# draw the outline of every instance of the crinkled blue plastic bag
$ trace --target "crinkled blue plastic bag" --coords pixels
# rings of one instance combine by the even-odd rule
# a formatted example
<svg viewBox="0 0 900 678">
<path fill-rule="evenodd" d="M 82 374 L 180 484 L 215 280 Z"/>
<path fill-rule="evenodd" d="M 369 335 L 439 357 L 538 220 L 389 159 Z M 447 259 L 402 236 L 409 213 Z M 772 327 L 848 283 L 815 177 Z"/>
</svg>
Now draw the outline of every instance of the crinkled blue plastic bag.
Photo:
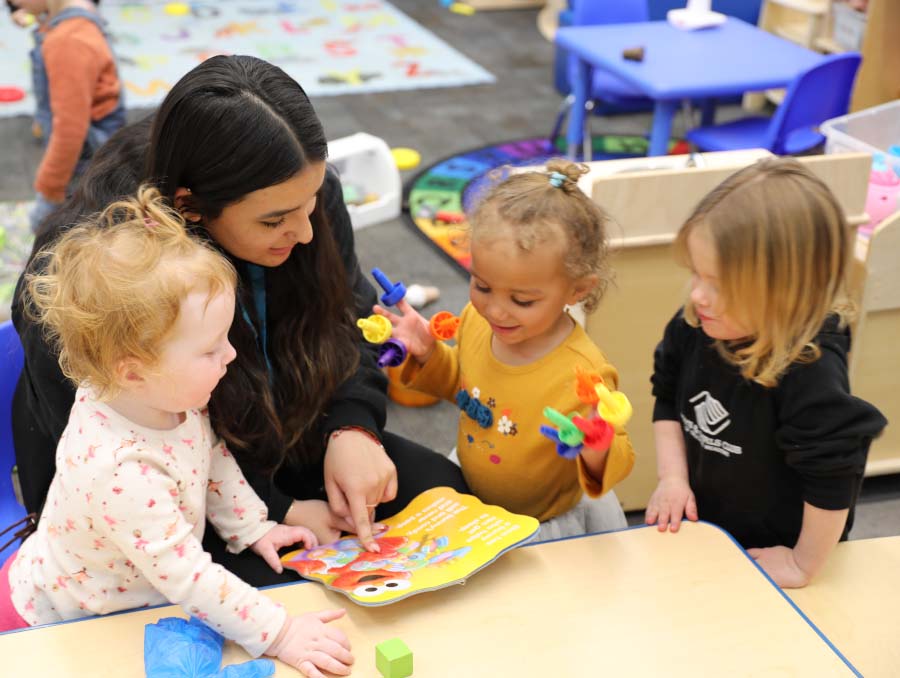
<svg viewBox="0 0 900 678">
<path fill-rule="evenodd" d="M 189 620 L 170 616 L 145 626 L 144 650 L 146 678 L 266 678 L 275 672 L 274 663 L 268 659 L 259 659 L 219 669 L 222 659 L 223 637 L 194 617 Z"/>
</svg>

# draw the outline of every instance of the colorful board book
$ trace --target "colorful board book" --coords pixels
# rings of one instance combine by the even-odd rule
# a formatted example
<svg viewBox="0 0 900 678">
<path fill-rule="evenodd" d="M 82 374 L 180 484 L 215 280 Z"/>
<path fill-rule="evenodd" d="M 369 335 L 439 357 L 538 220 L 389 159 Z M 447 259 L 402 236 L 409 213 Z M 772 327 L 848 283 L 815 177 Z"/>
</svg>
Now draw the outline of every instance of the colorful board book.
<svg viewBox="0 0 900 678">
<path fill-rule="evenodd" d="M 434 590 L 462 582 L 471 575 L 492 562 L 505 552 L 529 541 L 536 535 L 540 524 L 535 518 L 512 513 L 500 507 L 485 504 L 473 496 L 460 494 L 447 486 L 424 491 L 398 514 L 381 522 L 389 528 L 376 537 L 381 553 L 365 551 L 357 537 L 349 537 L 312 549 L 295 551 L 282 556 L 284 566 L 294 569 L 307 579 L 320 582 L 363 606 L 385 605 L 418 593 Z"/>
</svg>

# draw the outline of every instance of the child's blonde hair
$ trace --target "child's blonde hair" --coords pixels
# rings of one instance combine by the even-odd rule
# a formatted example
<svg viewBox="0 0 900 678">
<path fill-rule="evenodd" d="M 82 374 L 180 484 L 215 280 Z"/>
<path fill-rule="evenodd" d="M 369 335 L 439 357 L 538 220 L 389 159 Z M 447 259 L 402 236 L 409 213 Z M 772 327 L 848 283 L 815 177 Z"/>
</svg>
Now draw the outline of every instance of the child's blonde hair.
<svg viewBox="0 0 900 678">
<path fill-rule="evenodd" d="M 732 175 L 702 199 L 678 233 L 674 246 L 683 261 L 689 264 L 688 236 L 697 229 L 705 229 L 717 253 L 720 293 L 727 313 L 752 330 L 752 336 L 738 342 L 715 342 L 722 357 L 738 367 L 745 378 L 772 387 L 793 362 L 811 362 L 819 357 L 819 348 L 812 342 L 829 313 L 837 313 L 844 327 L 853 311 L 844 294 L 852 236 L 839 203 L 826 185 L 799 162 L 789 159 L 764 159 Z M 686 321 L 695 327 L 700 324 L 691 303 L 685 304 Z"/>
<path fill-rule="evenodd" d="M 34 258 L 37 272 L 27 274 L 28 313 L 43 326 L 49 341 L 56 348 L 63 373 L 78 385 L 91 385 L 98 398 L 109 399 L 118 394 L 116 367 L 123 358 L 134 358 L 151 368 L 158 363 L 163 341 L 176 323 L 182 301 L 191 291 L 206 290 L 211 298 L 222 292 L 233 293 L 237 276 L 230 262 L 214 248 L 188 235 L 182 216 L 165 204 L 157 189 L 143 185 L 135 198 L 118 201 L 88 220 L 71 228 Z"/>
<path fill-rule="evenodd" d="M 597 276 L 597 283 L 581 302 L 588 313 L 596 308 L 611 279 L 611 273 L 608 263 L 608 245 L 607 226 L 609 218 L 605 211 L 581 191 L 577 183 L 579 178 L 589 171 L 585 165 L 555 158 L 547 163 L 546 172 L 533 171 L 513 174 L 489 190 L 477 205 L 469 218 L 472 240 L 491 237 L 507 228 L 512 230 L 517 246 L 524 251 L 531 251 L 538 245 L 563 235 L 566 239 L 564 264 L 567 273 L 573 281 L 592 274 Z"/>
</svg>

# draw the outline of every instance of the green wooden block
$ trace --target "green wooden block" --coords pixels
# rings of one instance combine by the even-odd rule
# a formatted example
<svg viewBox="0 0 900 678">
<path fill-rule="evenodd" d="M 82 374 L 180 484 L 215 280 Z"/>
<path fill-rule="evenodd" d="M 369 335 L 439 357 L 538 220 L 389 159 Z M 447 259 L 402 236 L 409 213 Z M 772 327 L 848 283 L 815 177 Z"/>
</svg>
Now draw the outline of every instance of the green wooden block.
<svg viewBox="0 0 900 678">
<path fill-rule="evenodd" d="M 384 678 L 405 678 L 413 674 L 413 654 L 406 644 L 398 637 L 376 644 L 376 667 Z"/>
</svg>

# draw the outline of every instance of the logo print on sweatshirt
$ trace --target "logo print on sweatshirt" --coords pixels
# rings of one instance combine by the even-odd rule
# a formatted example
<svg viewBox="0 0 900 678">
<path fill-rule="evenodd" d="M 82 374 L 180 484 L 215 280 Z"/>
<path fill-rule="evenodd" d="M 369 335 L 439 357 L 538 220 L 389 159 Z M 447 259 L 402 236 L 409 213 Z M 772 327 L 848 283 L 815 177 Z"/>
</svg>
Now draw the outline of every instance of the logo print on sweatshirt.
<svg viewBox="0 0 900 678">
<path fill-rule="evenodd" d="M 699 428 L 708 435 L 716 435 L 730 425 L 730 415 L 721 403 L 712 396 L 705 390 L 690 398 L 690 403 L 694 404 L 694 410 L 696 422 Z"/>
</svg>

